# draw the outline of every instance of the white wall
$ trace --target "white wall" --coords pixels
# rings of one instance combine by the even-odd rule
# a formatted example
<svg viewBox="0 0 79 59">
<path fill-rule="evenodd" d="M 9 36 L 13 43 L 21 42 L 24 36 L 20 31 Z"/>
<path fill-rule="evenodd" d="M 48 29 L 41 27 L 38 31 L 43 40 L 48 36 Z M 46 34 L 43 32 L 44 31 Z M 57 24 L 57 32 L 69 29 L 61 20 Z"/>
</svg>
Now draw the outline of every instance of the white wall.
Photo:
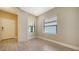
<svg viewBox="0 0 79 59">
<path fill-rule="evenodd" d="M 35 26 L 36 21 L 36 17 L 32 15 L 29 15 L 28 18 L 28 25 L 31 25 Z M 29 32 L 28 30 L 28 39 L 30 39 L 35 38 L 36 34 L 34 33 L 37 31 L 33 32 Z M 29 26 L 28 27 L 29 30 Z"/>
<path fill-rule="evenodd" d="M 20 10 L 18 14 L 18 32 L 19 34 L 18 34 L 18 39 L 19 41 L 23 41 L 23 42 L 33 38 L 35 37 L 35 33 L 29 33 L 28 28 L 29 28 L 29 22 L 33 20 L 37 20 L 35 19 L 35 16 L 32 15 Z M 29 21 L 29 20 L 31 20 Z"/>
<path fill-rule="evenodd" d="M 18 17 L 18 40 L 21 41 L 26 41 L 27 39 L 27 14 L 24 12 L 19 12 Z"/>
</svg>

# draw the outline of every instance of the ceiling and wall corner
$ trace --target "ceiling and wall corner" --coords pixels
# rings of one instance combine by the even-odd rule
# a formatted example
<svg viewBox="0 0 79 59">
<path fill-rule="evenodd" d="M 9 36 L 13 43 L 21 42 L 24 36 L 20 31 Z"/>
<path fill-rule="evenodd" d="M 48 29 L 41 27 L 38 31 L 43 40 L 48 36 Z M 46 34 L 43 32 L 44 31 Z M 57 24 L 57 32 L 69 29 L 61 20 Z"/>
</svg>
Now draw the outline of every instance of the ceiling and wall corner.
<svg viewBox="0 0 79 59">
<path fill-rule="evenodd" d="M 46 12 L 54 8 L 55 7 L 0 7 L 0 10 L 2 10 L 10 13 L 17 14 L 20 12 L 18 11 L 23 11 L 27 13 L 31 14 L 35 16 L 37 16 L 41 15 Z"/>
<path fill-rule="evenodd" d="M 54 8 L 55 7 L 19 7 L 21 8 L 18 8 L 22 10 L 35 16 L 38 16 Z"/>
</svg>

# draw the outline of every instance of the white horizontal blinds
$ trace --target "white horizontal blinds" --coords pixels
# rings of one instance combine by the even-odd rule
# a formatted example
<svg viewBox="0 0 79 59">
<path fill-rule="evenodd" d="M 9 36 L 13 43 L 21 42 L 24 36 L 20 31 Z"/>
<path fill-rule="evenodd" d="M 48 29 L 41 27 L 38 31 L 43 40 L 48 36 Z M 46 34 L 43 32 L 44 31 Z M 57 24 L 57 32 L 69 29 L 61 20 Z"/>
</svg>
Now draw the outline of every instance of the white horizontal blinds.
<svg viewBox="0 0 79 59">
<path fill-rule="evenodd" d="M 53 18 L 45 19 L 45 26 L 57 25 L 57 17 L 51 17 Z"/>
<path fill-rule="evenodd" d="M 54 34 L 56 34 L 57 30 L 57 17 L 51 17 L 53 18 L 45 19 L 44 23 L 44 27 L 45 33 Z"/>
<path fill-rule="evenodd" d="M 45 19 L 45 23 L 48 22 L 52 22 L 57 21 L 57 17 L 56 16 L 48 19 Z"/>
<path fill-rule="evenodd" d="M 53 22 L 49 23 L 45 23 L 45 26 L 48 26 L 57 25 L 57 22 Z"/>
</svg>

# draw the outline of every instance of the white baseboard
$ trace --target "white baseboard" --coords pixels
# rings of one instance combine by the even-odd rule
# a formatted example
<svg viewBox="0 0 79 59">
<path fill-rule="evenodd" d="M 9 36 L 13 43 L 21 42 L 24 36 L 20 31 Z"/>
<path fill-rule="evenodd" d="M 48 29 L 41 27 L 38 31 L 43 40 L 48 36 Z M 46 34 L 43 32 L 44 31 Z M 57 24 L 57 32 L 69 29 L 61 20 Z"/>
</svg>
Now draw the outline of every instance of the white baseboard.
<svg viewBox="0 0 79 59">
<path fill-rule="evenodd" d="M 52 42 L 53 43 L 54 43 L 65 46 L 66 47 L 71 48 L 71 49 L 79 51 L 79 47 L 71 45 L 61 42 L 55 41 L 56 40 L 46 39 L 48 38 L 38 36 L 39 39 L 41 39 Z"/>
</svg>

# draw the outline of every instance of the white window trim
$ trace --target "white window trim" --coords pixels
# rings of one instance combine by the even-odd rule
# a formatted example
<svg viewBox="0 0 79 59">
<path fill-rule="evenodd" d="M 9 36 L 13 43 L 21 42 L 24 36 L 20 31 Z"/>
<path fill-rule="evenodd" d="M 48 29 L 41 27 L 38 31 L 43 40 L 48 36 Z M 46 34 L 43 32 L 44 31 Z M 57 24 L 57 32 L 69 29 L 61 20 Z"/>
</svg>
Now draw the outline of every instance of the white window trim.
<svg viewBox="0 0 79 59">
<path fill-rule="evenodd" d="M 46 33 L 45 30 L 45 20 L 47 19 L 44 19 L 43 24 L 43 33 L 49 35 L 57 35 L 57 31 L 58 33 L 57 28 L 58 25 L 53 25 L 51 26 L 56 26 L 56 33 L 55 34 L 53 33 Z M 53 18 L 48 18 L 51 19 Z M 57 16 L 56 17 L 57 19 Z M 54 21 L 55 21 L 55 20 L 54 19 Z M 57 20 L 56 21 L 57 23 Z M 52 22 L 52 21 L 51 20 L 51 22 Z"/>
</svg>

